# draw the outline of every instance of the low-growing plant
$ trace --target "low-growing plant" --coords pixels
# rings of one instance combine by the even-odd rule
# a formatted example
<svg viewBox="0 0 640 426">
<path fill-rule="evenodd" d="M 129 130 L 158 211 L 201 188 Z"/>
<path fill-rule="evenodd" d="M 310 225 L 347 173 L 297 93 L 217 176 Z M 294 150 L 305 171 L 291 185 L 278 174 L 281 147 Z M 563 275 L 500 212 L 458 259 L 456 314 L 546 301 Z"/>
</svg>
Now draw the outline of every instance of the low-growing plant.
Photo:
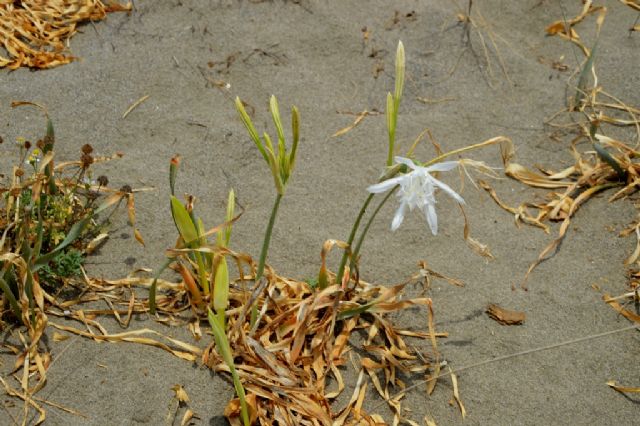
<svg viewBox="0 0 640 426">
<path fill-rule="evenodd" d="M 175 181 L 181 158 L 177 156 L 170 161 L 170 204 L 172 216 L 179 234 L 178 242 L 163 267 L 159 269 L 151 287 L 149 305 L 152 315 L 156 312 L 156 289 L 158 276 L 170 265 L 182 275 L 192 307 L 201 312 L 206 312 L 218 348 L 231 373 L 236 391 L 240 400 L 243 423 L 249 424 L 249 413 L 245 398 L 244 390 L 235 369 L 227 332 L 225 312 L 229 304 L 229 271 L 227 259 L 232 223 L 238 218 L 234 218 L 235 196 L 232 189 L 229 193 L 227 205 L 226 223 L 205 232 L 203 221 L 194 214 L 194 197 L 188 195 L 186 205 L 175 196 Z M 295 159 L 299 137 L 299 118 L 297 108 L 292 108 L 292 134 L 293 140 L 291 149 L 287 150 L 282 123 L 276 97 L 272 96 L 270 102 L 270 110 L 277 132 L 277 149 L 266 132 L 261 140 L 240 100 L 236 98 L 236 105 L 241 118 L 253 140 L 271 170 L 276 191 L 276 196 L 271 215 L 265 234 L 257 268 L 253 274 L 254 280 L 257 284 L 264 274 L 268 249 L 279 206 L 284 195 L 287 183 L 295 165 Z M 252 306 L 251 317 L 252 325 L 257 320 L 257 305 L 247 303 L 246 307 Z M 207 239 L 216 233 L 216 244 L 211 244 Z M 249 257 L 246 262 L 253 272 L 254 267 Z M 238 265 L 242 277 L 242 267 Z M 263 287 L 268 281 L 263 280 Z"/>
<path fill-rule="evenodd" d="M 93 147 L 87 143 L 82 147 L 79 160 L 55 163 L 55 135 L 52 123 L 47 114 L 46 135 L 35 144 L 23 138 L 17 139 L 18 162 L 0 184 L 0 285 L 2 305 L 10 308 L 15 318 L 26 324 L 34 318 L 34 309 L 45 310 L 45 299 L 52 297 L 47 294 L 63 286 L 66 280 L 80 274 L 85 255 L 103 240 L 110 215 L 99 218 L 109 207 L 118 206 L 124 199 L 128 200 L 130 219 L 133 223 L 133 197 L 131 188 L 125 187 L 116 191 L 108 188 L 108 178 L 103 175 L 95 177 L 92 168 L 93 163 L 108 160 L 94 156 Z M 141 235 L 135 230 L 136 238 L 142 243 Z M 35 104 L 15 102 L 14 106 Z"/>
<path fill-rule="evenodd" d="M 234 194 L 230 191 L 225 222 L 206 231 L 203 222 L 194 212 L 195 197 L 188 195 L 184 203 L 175 196 L 175 181 L 180 157 L 171 159 L 169 176 L 171 212 L 179 235 L 175 248 L 168 250 L 168 258 L 164 266 L 158 270 L 150 290 L 149 306 L 152 313 L 174 311 L 178 298 L 186 296 L 189 304 L 201 318 L 206 314 L 216 342 L 203 353 L 203 361 L 216 370 L 230 373 L 238 399 L 227 407 L 233 420 L 247 425 L 262 413 L 296 412 L 295 419 L 315 419 L 321 424 L 329 424 L 328 401 L 337 394 L 325 391 L 325 381 L 330 371 L 339 383 L 342 379 L 335 366 L 342 357 L 351 330 L 373 324 L 359 319 L 370 314 L 376 326 L 369 338 L 371 342 L 380 330 L 385 336 L 385 351 L 407 351 L 399 368 L 404 371 L 417 371 L 428 367 L 409 364 L 420 358 L 408 348 L 391 325 L 381 318 L 381 314 L 415 305 L 427 306 L 432 344 L 435 351 L 435 333 L 430 299 L 399 299 L 405 283 L 392 287 L 376 286 L 360 281 L 358 274 L 359 253 L 372 222 L 393 193 L 398 193 L 400 205 L 392 222 L 392 231 L 399 227 L 407 211 L 417 208 L 422 211 L 433 234 L 437 234 L 436 191 L 441 189 L 462 206 L 465 200 L 450 187 L 436 178 L 436 173 L 459 168 L 472 168 L 490 175 L 493 171 L 483 163 L 469 159 L 445 160 L 475 149 L 496 144 L 502 144 L 504 157 L 511 149 L 509 139 L 500 137 L 438 155 L 430 161 L 420 162 L 411 158 L 420 137 L 402 158 L 396 155 L 396 131 L 403 88 L 405 66 L 404 49 L 401 42 L 397 49 L 395 92 L 387 95 L 387 115 L 388 139 L 386 167 L 377 182 L 368 188 L 369 194 L 356 219 L 347 241 L 328 240 L 322 247 L 320 274 L 304 282 L 280 277 L 266 263 L 270 240 L 279 208 L 294 167 L 299 138 L 300 119 L 296 107 L 291 108 L 292 142 L 288 149 L 276 97 L 271 96 L 269 108 L 277 134 L 277 143 L 266 133 L 260 136 L 240 99 L 236 98 L 235 104 L 247 132 L 271 171 L 276 193 L 257 266 L 250 256 L 236 253 L 228 248 L 231 226 L 239 216 L 234 217 Z M 169 265 L 183 277 L 183 289 L 156 298 L 158 277 Z M 326 262 L 329 251 L 335 246 L 345 252 L 336 275 L 331 273 Z M 387 378 L 394 376 L 396 365 L 369 362 L 367 369 L 370 375 L 383 368 Z M 465 215 L 464 237 L 474 249 L 486 255 L 488 250 L 470 237 Z M 369 205 L 375 196 L 387 192 L 362 227 Z M 227 258 L 236 261 L 239 278 L 230 282 Z M 279 392 L 277 384 L 287 386 L 286 395 Z M 257 394 L 268 408 L 258 406 Z M 245 275 L 243 266 L 248 266 L 251 274 Z M 253 288 L 247 288 L 246 281 L 253 281 Z M 306 394 L 308 389 L 315 389 L 313 396 Z M 307 370 L 313 362 L 313 375 Z M 208 240 L 216 234 L 216 243 Z M 339 417 L 345 421 L 348 411 Z"/>
</svg>

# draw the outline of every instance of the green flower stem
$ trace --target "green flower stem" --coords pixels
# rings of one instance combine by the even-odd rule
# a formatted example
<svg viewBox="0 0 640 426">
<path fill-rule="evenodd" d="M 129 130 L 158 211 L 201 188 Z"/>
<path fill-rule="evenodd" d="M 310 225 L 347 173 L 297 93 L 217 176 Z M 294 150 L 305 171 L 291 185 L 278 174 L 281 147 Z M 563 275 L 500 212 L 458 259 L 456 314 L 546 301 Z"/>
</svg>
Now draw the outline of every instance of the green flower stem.
<svg viewBox="0 0 640 426">
<path fill-rule="evenodd" d="M 272 210 L 269 222 L 266 230 L 262 248 L 261 251 L 258 267 L 255 278 L 256 284 L 263 274 L 266 261 L 267 254 L 274 225 L 276 217 L 283 194 L 278 193 L 275 200 Z"/>
<path fill-rule="evenodd" d="M 352 256 L 350 264 L 350 268 L 353 269 L 358 258 L 359 253 L 364 240 L 371 225 L 379 212 L 383 206 L 388 200 L 397 190 L 399 186 L 397 186 L 390 191 L 386 195 L 376 208 L 367 222 L 362 232 L 361 233 L 355 248 L 352 253 Z"/>
<path fill-rule="evenodd" d="M 352 244 L 360 224 L 362 218 L 366 212 L 368 206 L 372 200 L 375 194 L 370 193 L 359 212 L 348 239 L 347 243 L 350 248 Z M 406 171 L 406 166 L 402 165 L 395 165 L 387 170 L 379 179 L 378 183 L 396 176 L 399 173 Z M 338 272 L 336 276 L 336 280 L 340 280 L 344 272 L 349 252 L 345 251 L 342 258 Z M 352 259 L 356 257 L 352 255 Z"/>
<path fill-rule="evenodd" d="M 365 213 L 368 206 L 372 200 L 375 194 L 369 194 L 363 205 L 360 210 L 356 219 L 352 227 L 347 243 L 350 247 L 354 240 L 361 221 Z M 336 277 L 336 282 L 341 282 L 348 256 L 348 253 L 345 249 Z"/>
</svg>

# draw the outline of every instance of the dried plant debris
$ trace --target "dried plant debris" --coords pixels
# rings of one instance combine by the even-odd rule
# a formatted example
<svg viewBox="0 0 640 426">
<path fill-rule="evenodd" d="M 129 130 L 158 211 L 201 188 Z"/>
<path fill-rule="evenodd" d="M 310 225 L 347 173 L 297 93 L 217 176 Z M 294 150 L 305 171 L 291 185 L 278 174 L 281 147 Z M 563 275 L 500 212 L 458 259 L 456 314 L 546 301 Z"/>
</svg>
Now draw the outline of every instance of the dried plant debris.
<svg viewBox="0 0 640 426">
<path fill-rule="evenodd" d="M 503 308 L 498 305 L 494 304 L 489 304 L 486 311 L 490 318 L 494 320 L 503 325 L 520 325 L 524 323 L 526 316 L 524 312 L 518 311 L 508 310 Z"/>
<path fill-rule="evenodd" d="M 257 298 L 259 317 L 252 319 L 243 313 L 250 295 L 245 282 L 252 276 L 245 276 L 231 287 L 228 314 L 228 337 L 234 353 L 235 367 L 249 396 L 256 399 L 248 404 L 261 425 L 275 420 L 287 424 L 310 424 L 332 425 L 365 423 L 375 424 L 377 416 L 366 413 L 361 404 L 368 386 L 364 374 L 369 376 L 376 392 L 387 401 L 397 420 L 403 418 L 401 402 L 404 395 L 390 399 L 394 388 L 404 389 L 403 374 L 427 374 L 434 366 L 430 358 L 418 354 L 415 348 L 406 342 L 406 338 L 433 339 L 443 336 L 430 329 L 429 333 L 398 329 L 387 317 L 387 313 L 415 306 L 426 306 L 425 324 L 432 320 L 431 300 L 427 298 L 403 299 L 402 292 L 407 284 L 424 278 L 420 273 L 407 282 L 390 288 L 358 281 L 352 286 L 331 285 L 320 291 L 306 283 L 281 277 L 269 270 L 266 276 L 267 285 L 262 295 Z M 365 330 L 367 337 L 363 347 L 367 355 L 358 359 L 359 379 L 350 402 L 341 410 L 333 411 L 332 403 L 345 388 L 342 372 L 353 350 L 350 336 L 357 330 Z M 214 370 L 229 372 L 229 367 L 223 362 L 217 346 L 212 344 L 203 353 L 203 362 Z M 239 419 L 238 401 L 233 400 L 226 411 L 230 420 Z"/>
<path fill-rule="evenodd" d="M 337 111 L 338 114 L 351 115 L 356 116 L 354 122 L 350 125 L 335 132 L 331 137 L 335 138 L 343 135 L 347 133 L 359 125 L 363 121 L 365 117 L 369 116 L 380 115 L 383 113 L 374 108 L 371 111 L 367 110 L 357 113 L 349 111 Z"/>
<path fill-rule="evenodd" d="M 640 0 L 620 0 L 620 2 L 629 7 L 636 13 L 636 16 L 632 26 L 629 28 L 629 32 L 636 32 L 640 31 L 640 23 L 639 25 L 640 17 Z"/>
<path fill-rule="evenodd" d="M 448 78 L 454 74 L 463 55 L 468 51 L 478 60 L 484 59 L 486 68 L 486 79 L 489 86 L 494 89 L 494 83 L 504 80 L 510 85 L 514 84 L 510 77 L 507 66 L 500 51 L 499 42 L 510 48 L 510 42 L 500 35 L 494 30 L 494 26 L 490 21 L 486 19 L 480 10 L 479 5 L 472 0 L 467 0 L 466 5 L 461 5 L 455 0 L 450 3 L 455 7 L 457 12 L 455 17 L 458 25 L 462 26 L 463 33 L 462 38 L 465 47 L 452 69 L 448 73 Z M 480 46 L 482 51 L 482 55 L 477 53 L 472 42 L 472 34 L 476 34 Z M 495 72 L 492 57 L 496 57 L 503 79 L 499 78 Z"/>
<path fill-rule="evenodd" d="M 640 298 L 637 288 L 636 291 L 628 293 L 615 297 L 605 294 L 603 296 L 603 300 L 617 312 L 629 320 L 637 324 L 640 324 L 640 314 L 638 314 L 640 303 Z M 621 300 L 626 300 L 623 305 L 619 301 Z M 627 308 L 630 304 L 634 307 L 630 309 Z"/>
<path fill-rule="evenodd" d="M 432 301 L 426 297 L 405 298 L 402 293 L 407 286 L 425 281 L 425 274 L 439 278 L 438 273 L 421 270 L 404 283 L 389 287 L 358 281 L 343 285 L 331 285 L 322 290 L 307 283 L 279 276 L 268 266 L 263 279 L 267 286 L 255 299 L 258 313 L 257 319 L 247 313 L 252 296 L 255 265 L 248 256 L 229 251 L 227 255 L 238 265 L 239 278 L 230 284 L 226 331 L 237 373 L 245 389 L 251 419 L 257 424 L 270 425 L 274 420 L 287 425 L 373 425 L 383 423 L 383 417 L 366 411 L 362 404 L 369 389 L 378 394 L 394 413 L 394 422 L 408 419 L 402 403 L 407 380 L 413 377 L 432 378 L 428 383 L 429 393 L 433 392 L 440 370 L 440 357 L 435 339 L 447 337 L 447 333 L 436 332 Z M 135 274 L 121 280 L 86 279 L 84 286 L 89 289 L 81 299 L 54 303 L 47 309 L 47 315 L 80 322 L 80 327 L 49 321 L 49 325 L 60 331 L 103 342 L 129 342 L 157 347 L 190 362 L 200 361 L 216 372 L 231 373 L 219 346 L 212 343 L 204 349 L 148 329 L 109 333 L 97 322 L 97 317 L 107 315 L 128 320 L 135 313 L 149 312 L 148 300 L 135 299 L 131 286 L 150 287 L 152 279 Z M 157 321 L 175 325 L 181 312 L 189 308 L 190 291 L 187 282 L 172 283 L 158 279 Z M 422 307 L 426 332 L 398 328 L 387 314 L 412 307 Z M 344 407 L 336 409 L 334 402 L 346 387 L 342 374 L 353 365 L 360 376 L 351 399 Z M 241 424 L 240 401 L 233 398 L 224 411 L 231 424 Z M 82 309 L 82 302 L 110 299 L 109 309 Z M 366 337 L 361 347 L 355 347 L 351 335 L 357 332 Z M 175 387 L 176 399 L 182 395 L 181 387 Z M 174 406 L 170 415 L 176 419 L 177 412 Z M 189 326 L 194 335 L 199 325 Z M 354 349 L 365 350 L 361 356 Z"/>
<path fill-rule="evenodd" d="M 609 386 L 613 389 L 619 392 L 624 394 L 627 393 L 640 393 L 640 387 L 636 387 L 624 386 L 618 384 L 613 380 L 611 380 L 606 383 Z"/>
<path fill-rule="evenodd" d="M 93 167 L 98 163 L 121 157 L 120 152 L 111 157 L 99 157 L 89 143 L 81 147 L 79 159 L 74 161 L 59 161 L 55 154 L 56 140 L 52 121 L 47 117 L 46 135 L 34 144 L 22 137 L 16 142 L 17 164 L 13 166 L 11 175 L 0 178 L 0 325 L 20 323 L 25 327 L 15 333 L 20 343 L 9 348 L 16 356 L 16 362 L 12 373 L 19 384 L 19 390 L 14 389 L 8 381 L 1 381 L 7 393 L 25 402 L 24 415 L 26 420 L 32 407 L 39 413 L 36 425 L 46 419 L 43 403 L 76 414 L 73 410 L 36 397 L 47 381 L 47 370 L 52 361 L 47 345 L 41 340 L 49 324 L 47 313 L 67 311 L 76 302 L 58 301 L 58 295 L 67 291 L 74 280 L 80 279 L 84 273 L 82 266 L 84 257 L 104 241 L 109 219 L 122 203 L 126 205 L 131 226 L 135 223 L 134 190 L 126 185 L 117 190 L 110 188 L 107 176 L 95 176 Z M 45 110 L 42 106 L 28 102 L 14 102 L 12 106 L 35 106 Z M 86 300 L 91 288 L 84 288 L 78 300 Z M 140 233 L 134 228 L 133 234 L 139 242 L 143 243 Z M 131 306 L 127 318 L 121 323 L 126 325 L 131 318 Z M 62 341 L 64 336 L 54 335 L 54 340 Z"/>
<path fill-rule="evenodd" d="M 69 63 L 77 58 L 69 52 L 69 40 L 77 32 L 77 25 L 86 22 L 98 21 L 105 18 L 107 13 L 119 11 L 131 11 L 132 7 L 131 1 L 125 4 L 115 1 L 85 0 L 25 0 L 19 1 L 5 0 L 0 2 L 0 42 L 4 48 L 5 54 L 0 50 L 0 67 L 7 67 L 11 69 L 26 67 L 41 69 L 50 68 Z"/>
<path fill-rule="evenodd" d="M 640 153 L 637 149 L 637 144 L 640 140 L 640 109 L 628 105 L 599 86 L 594 61 L 597 49 L 597 38 L 606 14 L 606 8 L 592 5 L 592 1 L 586 1 L 581 11 L 575 18 L 556 21 L 547 27 L 547 34 L 561 37 L 577 45 L 584 54 L 584 62 L 574 73 L 575 79 L 569 82 L 570 95 L 567 107 L 552 116 L 546 124 L 557 130 L 556 139 L 560 134 L 560 142 L 565 136 L 574 161 L 572 165 L 561 170 L 550 170 L 539 167 L 536 171 L 512 162 L 505 162 L 505 174 L 529 186 L 550 190 L 544 201 L 522 203 L 516 207 L 508 206 L 486 182 L 479 183 L 501 207 L 514 215 L 517 224 L 523 223 L 540 228 L 549 233 L 551 228 L 548 223 L 553 221 L 561 223 L 557 236 L 540 254 L 527 271 L 522 287 L 526 289 L 526 281 L 533 270 L 542 262 L 554 255 L 567 233 L 572 219 L 581 205 L 601 192 L 615 190 L 608 198 L 610 202 L 627 199 L 638 190 L 640 183 L 640 164 L 636 161 Z M 589 49 L 577 31 L 577 26 L 591 15 L 596 15 L 596 39 Z M 621 140 L 615 135 L 630 127 L 635 134 L 636 145 Z M 639 220 L 622 232 L 621 236 L 635 235 L 640 241 Z M 626 259 L 625 265 L 635 264 L 640 256 L 640 247 Z M 565 123 L 557 123 L 558 117 L 565 117 Z"/>
</svg>

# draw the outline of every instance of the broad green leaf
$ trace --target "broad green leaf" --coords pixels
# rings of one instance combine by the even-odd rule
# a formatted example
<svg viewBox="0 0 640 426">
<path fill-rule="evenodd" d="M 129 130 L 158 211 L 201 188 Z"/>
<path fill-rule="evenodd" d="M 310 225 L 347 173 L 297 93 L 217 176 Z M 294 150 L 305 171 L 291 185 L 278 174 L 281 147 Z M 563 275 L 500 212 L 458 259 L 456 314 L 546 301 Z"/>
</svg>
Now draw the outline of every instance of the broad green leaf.
<svg viewBox="0 0 640 426">
<path fill-rule="evenodd" d="M 187 245 L 195 242 L 199 239 L 197 230 L 186 208 L 175 196 L 171 196 L 171 208 L 174 221 L 180 235 Z"/>
</svg>

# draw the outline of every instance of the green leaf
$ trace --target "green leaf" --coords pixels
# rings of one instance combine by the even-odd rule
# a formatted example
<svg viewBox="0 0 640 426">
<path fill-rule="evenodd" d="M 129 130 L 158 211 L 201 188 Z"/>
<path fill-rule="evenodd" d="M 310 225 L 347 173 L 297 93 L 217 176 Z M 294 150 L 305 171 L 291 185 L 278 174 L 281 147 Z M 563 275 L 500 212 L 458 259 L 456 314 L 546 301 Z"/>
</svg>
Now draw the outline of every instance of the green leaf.
<svg viewBox="0 0 640 426">
<path fill-rule="evenodd" d="M 278 103 L 276 98 L 273 94 L 270 99 L 270 111 L 272 115 L 273 121 L 277 131 L 279 143 L 280 150 L 279 152 L 279 156 L 283 156 L 285 151 L 284 146 L 285 139 L 284 132 L 279 110 Z"/>
<path fill-rule="evenodd" d="M 264 147 L 254 126 L 249 116 L 246 111 L 242 102 L 239 97 L 236 97 L 235 103 L 241 119 L 253 141 L 267 163 L 268 161 L 267 156 Z"/>
<path fill-rule="evenodd" d="M 171 195 L 175 195 L 175 182 L 178 169 L 178 162 L 177 157 L 174 157 L 170 162 L 170 172 L 169 177 L 170 189 Z"/>
<path fill-rule="evenodd" d="M 311 282 L 307 282 L 314 287 L 317 285 L 317 287 L 321 290 L 325 289 L 328 285 L 328 272 L 325 266 L 323 265 L 319 272 L 317 280 L 315 280 L 315 286 L 314 284 L 313 286 Z M 339 281 L 338 277 L 336 279 Z"/>
<path fill-rule="evenodd" d="M 274 154 L 272 150 L 269 150 L 268 153 L 269 158 L 268 162 L 274 179 L 274 183 L 278 194 L 284 194 L 284 182 L 282 180 L 280 173 L 280 165 Z M 266 142 L 267 142 L 267 146 L 271 146 L 271 142 L 270 138 L 267 133 L 264 133 L 264 137 Z"/>
<path fill-rule="evenodd" d="M 292 108 L 292 117 L 291 121 L 292 127 L 292 138 L 293 138 L 291 151 L 288 156 L 289 174 L 293 171 L 295 164 L 296 157 L 298 144 L 299 140 L 299 132 L 300 122 L 299 111 L 294 105 Z"/>
<path fill-rule="evenodd" d="M 84 229 L 90 221 L 92 217 L 85 217 L 85 218 L 74 224 L 65 238 L 60 244 L 51 251 L 45 255 L 39 257 L 35 260 L 33 270 L 34 272 L 44 265 L 48 264 L 48 262 L 54 258 L 60 251 L 74 242 L 81 234 Z"/>
<path fill-rule="evenodd" d="M 227 261 L 225 256 L 223 254 L 217 265 L 214 279 L 213 300 L 213 306 L 216 312 L 223 315 L 224 319 L 224 312 L 228 306 L 229 292 L 229 274 Z"/>
<path fill-rule="evenodd" d="M 43 148 L 43 152 L 47 153 L 48 152 L 52 150 L 54 141 L 55 141 L 55 134 L 54 127 L 52 121 L 49 117 L 47 117 L 47 121 L 46 136 L 48 140 L 48 144 L 46 144 Z"/>
<path fill-rule="evenodd" d="M 387 97 L 386 117 L 388 132 L 388 148 L 387 167 L 391 166 L 393 163 L 393 157 L 395 137 L 396 118 L 395 107 L 395 102 L 392 94 L 389 91 Z"/>
<path fill-rule="evenodd" d="M 4 279 L 0 277 L 0 288 L 8 300 L 12 310 L 15 316 L 19 319 L 21 318 L 21 309 L 17 301 L 15 296 L 7 283 Z"/>
<path fill-rule="evenodd" d="M 171 208 L 173 219 L 180 235 L 187 246 L 197 241 L 199 237 L 197 230 L 186 208 L 175 196 L 171 196 Z"/>
<path fill-rule="evenodd" d="M 229 192 L 227 204 L 226 221 L 230 223 L 233 219 L 235 210 L 235 194 L 233 188 Z M 229 245 L 232 229 L 232 225 L 231 223 L 225 227 L 224 237 L 225 241 L 225 247 Z"/>
<path fill-rule="evenodd" d="M 244 426 L 249 426 L 249 416 L 245 392 L 235 367 L 231 348 L 227 337 L 224 331 L 224 325 L 220 323 L 219 319 L 214 315 L 210 308 L 208 310 L 208 320 L 211 325 L 216 345 L 224 361 L 230 369 L 235 389 L 241 404 L 241 415 Z"/>
<path fill-rule="evenodd" d="M 36 258 L 40 256 L 40 254 L 43 242 L 44 235 L 42 215 L 41 213 L 43 205 L 43 199 L 41 198 L 39 205 L 37 218 L 38 222 L 36 232 L 36 240 L 33 251 L 33 256 Z"/>
<path fill-rule="evenodd" d="M 167 258 L 162 266 L 158 270 L 155 275 L 149 291 L 149 306 L 150 312 L 153 316 L 156 312 L 156 302 L 157 282 L 160 276 L 169 266 L 169 265 L 175 260 L 171 258 Z"/>
<path fill-rule="evenodd" d="M 576 93 L 575 98 L 576 107 L 581 103 L 584 97 L 586 92 L 586 88 L 589 76 L 592 70 L 596 51 L 598 41 L 597 40 L 589 55 L 580 74 Z"/>
<path fill-rule="evenodd" d="M 602 146 L 598 143 L 594 141 L 593 146 L 599 157 L 613 168 L 617 175 L 620 180 L 626 180 L 626 172 L 622 168 L 616 159 Z"/>
<path fill-rule="evenodd" d="M 51 119 L 47 115 L 47 122 L 46 135 L 45 140 L 46 142 L 43 148 L 43 154 L 47 154 L 53 150 L 55 139 L 55 134 L 53 124 Z M 53 176 L 53 165 L 50 161 L 45 168 L 45 174 L 48 180 L 49 192 L 53 195 L 57 193 L 57 188 L 54 181 Z"/>
<path fill-rule="evenodd" d="M 380 302 L 374 299 L 374 301 L 358 307 L 345 310 L 341 312 L 337 315 L 337 320 L 343 320 L 360 314 L 365 312 Z"/>
<path fill-rule="evenodd" d="M 404 85 L 405 67 L 405 53 L 403 43 L 399 41 L 397 49 L 396 57 L 395 70 L 395 94 L 394 94 L 396 110 L 398 108 L 402 94 Z"/>
</svg>

